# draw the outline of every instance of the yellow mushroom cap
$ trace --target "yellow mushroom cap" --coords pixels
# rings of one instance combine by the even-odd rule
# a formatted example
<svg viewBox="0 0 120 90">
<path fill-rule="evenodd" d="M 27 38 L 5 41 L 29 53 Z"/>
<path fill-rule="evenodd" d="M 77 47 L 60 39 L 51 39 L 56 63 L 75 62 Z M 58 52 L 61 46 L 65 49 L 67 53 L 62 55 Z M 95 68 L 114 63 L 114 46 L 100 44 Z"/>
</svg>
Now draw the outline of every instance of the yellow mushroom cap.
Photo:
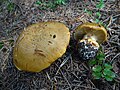
<svg viewBox="0 0 120 90">
<path fill-rule="evenodd" d="M 80 25 L 75 29 L 75 33 L 74 36 L 76 40 L 80 40 L 83 39 L 84 36 L 87 35 L 95 39 L 97 43 L 98 42 L 100 44 L 105 41 L 107 40 L 107 32 L 105 28 L 101 25 L 96 23 L 92 23 L 86 22 L 88 23 L 84 23 Z"/>
<path fill-rule="evenodd" d="M 63 24 L 59 22 L 54 22 L 50 21 L 52 22 L 43 22 L 35 24 L 32 25 L 27 27 L 20 35 L 17 41 L 13 51 L 13 61 L 16 67 L 20 70 L 28 71 L 33 72 L 39 72 L 44 69 L 48 67 L 56 60 L 63 55 L 66 51 L 66 49 L 69 43 L 70 37 L 70 33 L 68 28 Z"/>
</svg>

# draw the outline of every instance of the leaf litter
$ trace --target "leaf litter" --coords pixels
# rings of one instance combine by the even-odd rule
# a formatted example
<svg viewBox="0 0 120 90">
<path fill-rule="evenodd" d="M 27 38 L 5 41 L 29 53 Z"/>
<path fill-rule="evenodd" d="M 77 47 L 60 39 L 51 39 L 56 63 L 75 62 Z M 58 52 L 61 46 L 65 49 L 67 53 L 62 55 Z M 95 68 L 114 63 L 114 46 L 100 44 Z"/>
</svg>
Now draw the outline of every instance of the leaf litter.
<svg viewBox="0 0 120 90">
<path fill-rule="evenodd" d="M 108 82 L 104 80 L 93 80 L 92 75 L 91 77 L 91 72 L 87 64 L 86 63 L 88 62 L 82 62 L 75 51 L 76 51 L 74 45 L 74 41 L 70 41 L 70 44 L 65 54 L 55 62 L 48 68 L 39 73 L 33 73 L 21 71 L 18 71 L 13 64 L 12 59 L 12 51 L 16 40 L 19 35 L 24 28 L 31 24 L 43 21 L 58 21 L 62 22 L 67 26 L 69 27 L 71 32 L 74 31 L 75 27 L 84 22 L 90 21 L 88 22 L 90 22 L 94 21 L 92 16 L 91 16 L 83 11 L 86 9 L 90 9 L 92 11 L 97 11 L 97 7 L 96 9 L 95 5 L 97 2 L 97 0 L 93 1 L 85 0 L 78 1 L 80 0 L 70 0 L 64 5 L 59 5 L 54 11 L 50 9 L 44 10 L 39 9 L 36 5 L 34 0 L 31 1 L 33 2 L 22 2 L 23 0 L 17 4 L 17 0 L 12 0 L 13 5 L 8 7 L 10 7 L 10 12 L 7 6 L 9 2 L 0 2 L 0 42 L 2 42 L 0 46 L 0 79 L 0 90 L 116 90 L 114 89 L 119 90 L 120 84 L 120 66 L 119 68 L 120 60 L 120 9 L 119 4 L 120 4 L 119 0 L 110 0 L 112 1 L 105 0 L 105 4 L 104 9 L 100 9 L 101 15 L 101 20 L 108 25 L 107 27 L 107 31 L 109 35 L 108 37 L 109 37 L 108 41 L 103 44 L 102 45 L 105 55 L 105 60 L 113 64 L 113 70 L 116 72 L 117 76 L 113 82 Z M 71 40 L 72 40 L 72 36 L 71 35 Z M 85 3 L 87 4 L 82 4 Z"/>
</svg>

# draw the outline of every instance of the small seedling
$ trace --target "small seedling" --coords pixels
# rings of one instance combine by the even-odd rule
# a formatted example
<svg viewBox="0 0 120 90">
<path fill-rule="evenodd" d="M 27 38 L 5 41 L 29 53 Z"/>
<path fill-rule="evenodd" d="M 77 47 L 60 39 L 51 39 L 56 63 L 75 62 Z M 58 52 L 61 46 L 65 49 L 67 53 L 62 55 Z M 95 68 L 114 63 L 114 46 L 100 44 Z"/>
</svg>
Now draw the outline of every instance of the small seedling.
<svg viewBox="0 0 120 90">
<path fill-rule="evenodd" d="M 49 8 L 50 9 L 54 9 L 58 6 L 61 5 L 65 5 L 66 0 L 60 0 L 48 1 L 44 2 L 46 1 L 43 2 L 39 0 L 37 0 L 36 3 L 36 5 L 39 5 L 39 9 L 45 10 Z"/>
<path fill-rule="evenodd" d="M 98 4 L 95 6 L 99 9 L 102 9 L 105 5 L 104 6 L 104 1 L 102 0 L 100 0 Z"/>
<path fill-rule="evenodd" d="M 8 2 L 7 9 L 9 12 L 13 11 L 15 6 L 15 4 L 11 2 Z"/>
<path fill-rule="evenodd" d="M 87 14 L 92 15 L 92 11 L 85 9 L 84 12 L 89 13 Z"/>
<path fill-rule="evenodd" d="M 65 5 L 65 2 L 67 1 L 63 0 L 56 0 L 55 3 L 56 4 L 61 5 Z"/>
<path fill-rule="evenodd" d="M 104 6 L 104 1 L 102 0 L 100 0 L 98 4 L 96 4 L 97 12 L 96 12 L 89 10 L 85 9 L 84 12 L 88 13 L 91 17 L 92 14 L 93 16 L 95 12 L 95 16 L 93 18 L 95 23 L 98 23 L 104 26 L 105 28 L 106 26 L 101 20 L 101 15 L 102 17 L 100 10 L 104 8 L 105 4 Z"/>
<path fill-rule="evenodd" d="M 99 79 L 103 78 L 107 80 L 108 81 L 113 81 L 113 80 L 115 77 L 115 73 L 112 71 L 113 67 L 111 66 L 112 65 L 106 62 L 105 61 L 105 54 L 101 51 L 99 51 L 98 54 L 94 60 L 89 61 L 89 65 L 91 66 L 92 70 L 92 74 L 94 78 L 95 79 Z"/>
</svg>

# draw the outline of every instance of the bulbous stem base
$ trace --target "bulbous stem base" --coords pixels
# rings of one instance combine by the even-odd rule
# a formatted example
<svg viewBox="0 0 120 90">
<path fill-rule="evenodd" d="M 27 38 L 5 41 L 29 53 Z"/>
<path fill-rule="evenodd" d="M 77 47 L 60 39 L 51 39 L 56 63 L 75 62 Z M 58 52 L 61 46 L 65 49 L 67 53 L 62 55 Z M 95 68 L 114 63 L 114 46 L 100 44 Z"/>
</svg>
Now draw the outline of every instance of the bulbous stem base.
<svg viewBox="0 0 120 90">
<path fill-rule="evenodd" d="M 84 61 L 94 59 L 97 54 L 99 48 L 99 44 L 94 40 L 85 38 L 85 39 L 80 40 L 78 43 L 78 47 L 76 48 L 78 48 L 78 52 L 81 59 L 82 60 L 86 60 Z"/>
</svg>

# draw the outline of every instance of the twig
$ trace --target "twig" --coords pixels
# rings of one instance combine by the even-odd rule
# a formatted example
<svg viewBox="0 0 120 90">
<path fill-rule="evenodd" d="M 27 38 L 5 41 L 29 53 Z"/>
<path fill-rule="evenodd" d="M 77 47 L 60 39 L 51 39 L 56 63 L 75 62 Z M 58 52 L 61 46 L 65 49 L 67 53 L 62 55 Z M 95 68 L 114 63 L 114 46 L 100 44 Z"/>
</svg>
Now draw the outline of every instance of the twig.
<svg viewBox="0 0 120 90">
<path fill-rule="evenodd" d="M 111 43 L 118 45 L 120 48 L 120 43 L 119 43 L 112 41 L 108 41 Z"/>
<path fill-rule="evenodd" d="M 119 17 L 120 15 L 120 14 L 116 14 L 118 15 L 113 16 L 113 18 Z"/>
<path fill-rule="evenodd" d="M 55 75 L 57 75 L 61 67 L 68 61 L 70 57 L 68 55 L 68 57 L 64 59 L 64 60 L 59 67 Z"/>
<path fill-rule="evenodd" d="M 114 60 L 114 59 L 120 55 L 120 53 L 118 53 L 118 54 L 114 56 L 112 60 L 110 62 L 111 64 Z"/>
<path fill-rule="evenodd" d="M 113 20 L 112 21 L 113 17 L 111 15 L 109 22 L 107 26 L 108 27 L 111 25 Z"/>
<path fill-rule="evenodd" d="M 83 88 L 89 90 L 99 90 L 99 89 L 91 87 L 89 87 L 79 84 L 80 85 L 72 84 L 71 85 L 71 86 Z M 57 85 L 69 85 L 67 84 L 57 83 Z"/>
<path fill-rule="evenodd" d="M 59 70 L 67 83 L 68 83 L 70 90 L 72 90 L 72 88 L 69 82 L 63 73 L 61 69 L 59 69 Z M 58 65 L 56 63 L 55 65 L 58 67 Z"/>
<path fill-rule="evenodd" d="M 106 54 L 105 59 L 112 55 L 115 55 L 117 53 L 111 53 L 107 55 Z"/>
<path fill-rule="evenodd" d="M 52 88 L 53 89 L 54 88 L 53 81 L 51 79 L 49 74 L 48 73 L 47 71 L 46 74 L 52 85 L 51 89 Z"/>
<path fill-rule="evenodd" d="M 90 79 L 89 82 L 95 87 L 96 89 L 96 87 Z"/>
</svg>

